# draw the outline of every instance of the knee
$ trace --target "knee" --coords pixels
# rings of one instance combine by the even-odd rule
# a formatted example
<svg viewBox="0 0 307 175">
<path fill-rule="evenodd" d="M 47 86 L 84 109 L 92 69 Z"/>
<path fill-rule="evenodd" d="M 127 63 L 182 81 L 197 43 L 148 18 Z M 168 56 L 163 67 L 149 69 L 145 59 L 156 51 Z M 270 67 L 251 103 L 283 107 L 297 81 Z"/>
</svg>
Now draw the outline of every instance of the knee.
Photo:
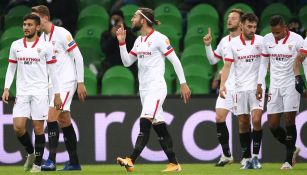
<svg viewBox="0 0 307 175">
<path fill-rule="evenodd" d="M 217 124 L 218 123 L 221 123 L 226 121 L 226 116 L 225 116 L 218 114 L 217 114 L 215 119 L 216 119 Z"/>
<path fill-rule="evenodd" d="M 24 127 L 20 126 L 14 125 L 14 130 L 15 134 L 19 137 L 25 134 L 26 130 Z"/>
<path fill-rule="evenodd" d="M 141 118 L 140 121 L 140 131 L 143 132 L 149 132 L 151 128 L 152 123 L 149 119 L 143 118 Z"/>
<path fill-rule="evenodd" d="M 39 125 L 33 125 L 33 127 L 35 135 L 40 135 L 44 134 L 44 128 L 43 124 Z"/>
<path fill-rule="evenodd" d="M 261 118 L 259 117 L 253 117 L 252 122 L 254 130 L 255 129 L 260 129 L 261 127 Z"/>
<path fill-rule="evenodd" d="M 62 128 L 67 127 L 71 125 L 71 121 L 69 117 L 61 116 L 58 118 L 58 122 L 61 129 Z"/>
</svg>

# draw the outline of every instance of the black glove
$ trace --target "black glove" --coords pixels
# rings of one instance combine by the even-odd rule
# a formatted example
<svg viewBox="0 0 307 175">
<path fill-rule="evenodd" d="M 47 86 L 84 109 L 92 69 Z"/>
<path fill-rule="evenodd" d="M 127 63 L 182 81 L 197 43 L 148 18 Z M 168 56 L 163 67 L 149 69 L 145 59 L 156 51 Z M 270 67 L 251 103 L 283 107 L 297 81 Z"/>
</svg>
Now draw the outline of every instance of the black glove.
<svg viewBox="0 0 307 175">
<path fill-rule="evenodd" d="M 297 91 L 301 94 L 303 94 L 305 92 L 306 88 L 306 86 L 303 79 L 302 79 L 301 75 L 297 75 L 296 77 L 295 75 L 295 87 Z"/>
</svg>

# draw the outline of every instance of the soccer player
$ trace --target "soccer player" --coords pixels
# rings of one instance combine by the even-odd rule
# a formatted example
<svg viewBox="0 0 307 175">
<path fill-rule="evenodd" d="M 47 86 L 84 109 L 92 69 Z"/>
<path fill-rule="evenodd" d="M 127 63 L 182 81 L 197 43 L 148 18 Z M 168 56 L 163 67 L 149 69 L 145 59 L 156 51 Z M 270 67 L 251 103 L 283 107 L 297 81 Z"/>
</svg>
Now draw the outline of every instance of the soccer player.
<svg viewBox="0 0 307 175">
<path fill-rule="evenodd" d="M 257 100 L 255 95 L 258 79 L 259 65 L 260 67 L 261 49 L 262 41 L 263 37 L 255 34 L 257 28 L 258 18 L 254 13 L 247 13 L 241 16 L 240 26 L 243 32 L 237 37 L 233 38 L 225 49 L 224 58 L 225 61 L 221 78 L 220 95 L 222 98 L 226 98 L 227 92 L 225 83 L 229 75 L 232 63 L 233 63 L 233 69 L 235 81 L 235 92 L 233 95 L 233 108 L 234 114 L 238 116 L 239 124 L 239 136 L 244 158 L 246 162 L 242 169 L 260 169 L 261 165 L 257 155 L 251 155 L 251 142 L 250 119 L 249 113 L 252 113 L 253 133 L 253 138 L 256 143 L 253 147 L 257 146 L 259 153 L 262 135 L 261 120 L 263 108 L 264 100 L 262 99 Z"/>
<path fill-rule="evenodd" d="M 62 170 L 66 171 L 73 170 L 81 170 L 77 153 L 77 141 L 75 131 L 72 125 L 71 120 L 70 107 L 74 93 L 77 89 L 78 96 L 81 101 L 84 101 L 86 97 L 86 91 L 84 83 L 84 75 L 83 58 L 78 48 L 69 31 L 61 27 L 56 26 L 50 22 L 50 15 L 48 7 L 41 5 L 32 7 L 32 13 L 38 15 L 41 20 L 41 30 L 42 32 L 41 39 L 53 44 L 58 61 L 56 65 L 60 82 L 60 92 L 63 103 L 62 108 L 61 106 L 62 111 L 57 111 L 51 103 L 49 110 L 47 126 L 48 126 L 49 150 L 50 150 L 48 159 L 42 167 L 42 171 L 52 171 L 56 170 L 56 149 L 58 145 L 59 133 L 59 125 L 64 133 L 64 140 L 69 156 L 70 161 L 66 164 Z"/>
<path fill-rule="evenodd" d="M 128 172 L 132 172 L 134 169 L 134 163 L 148 142 L 150 134 L 151 125 L 158 136 L 160 144 L 168 158 L 169 163 L 163 172 L 181 171 L 181 167 L 177 161 L 173 148 L 172 139 L 168 131 L 162 115 L 163 111 L 162 106 L 166 97 L 167 92 L 166 83 L 164 78 L 165 66 L 165 56 L 170 60 L 179 79 L 181 88 L 181 94 L 185 103 L 189 102 L 190 95 L 191 93 L 185 79 L 184 73 L 181 64 L 172 47 L 167 37 L 159 32 L 154 30 L 153 26 L 159 24 L 159 21 L 155 21 L 153 9 L 145 8 L 139 8 L 135 13 L 131 21 L 133 30 L 140 31 L 141 36 L 137 38 L 131 51 L 128 54 L 125 42 L 126 32 L 123 27 L 119 28 L 117 32 L 117 38 L 119 42 L 120 52 L 122 61 L 125 67 L 131 66 L 135 62 L 137 61 L 138 67 L 138 72 L 140 96 L 142 105 L 142 111 L 140 117 L 140 131 L 133 152 L 129 157 L 123 158 L 118 157 L 117 161 L 120 165 L 124 166 Z"/>
<path fill-rule="evenodd" d="M 28 154 L 24 167 L 24 171 L 41 172 L 41 165 L 45 142 L 44 127 L 44 121 L 47 120 L 47 116 L 49 103 L 48 92 L 48 76 L 50 76 L 52 80 L 54 88 L 54 104 L 57 110 L 59 110 L 62 104 L 60 97 L 59 88 L 55 64 L 57 60 L 53 53 L 53 48 L 51 44 L 43 40 L 39 39 L 38 32 L 40 28 L 40 18 L 35 15 L 32 14 L 24 16 L 23 20 L 23 26 L 24 38 L 14 41 L 10 47 L 9 63 L 6 74 L 4 91 L 1 100 L 8 104 L 9 90 L 13 81 L 16 70 L 17 68 L 16 84 L 17 90 L 15 102 L 13 109 L 13 125 L 14 131 L 19 141 L 25 148 Z M 27 121 L 28 118 L 32 120 L 35 136 L 35 144 L 33 148 L 31 139 L 26 129 Z"/>
<path fill-rule="evenodd" d="M 300 74 L 300 67 L 303 62 L 303 64 L 306 77 L 307 75 L 307 62 L 305 58 L 307 57 L 307 37 L 306 37 L 303 44 L 303 48 L 301 48 L 299 53 L 297 54 L 294 65 L 295 83 L 295 87 L 298 92 L 306 97 L 307 96 L 306 91 L 306 86 L 303 79 L 302 78 Z"/>
<path fill-rule="evenodd" d="M 281 16 L 277 15 L 271 18 L 269 23 L 271 28 L 271 33 L 264 36 L 261 64 L 258 77 L 257 98 L 261 98 L 264 79 L 266 75 L 269 62 L 270 62 L 270 85 L 267 105 L 268 123 L 270 129 L 273 135 L 278 141 L 286 146 L 286 158 L 285 162 L 281 167 L 281 169 L 292 169 L 293 165 L 295 164 L 296 158 L 300 150 L 295 146 L 297 134 L 295 122 L 296 113 L 298 112 L 300 103 L 300 95 L 295 88 L 295 77 L 293 69 L 294 60 L 298 53 L 298 50 L 302 47 L 303 39 L 301 36 L 293 32 L 288 31 L 284 20 Z M 284 114 L 285 119 L 286 131 L 280 125 L 280 119 L 282 114 Z"/>
<path fill-rule="evenodd" d="M 227 95 L 225 99 L 218 97 L 216 103 L 216 123 L 217 135 L 219 142 L 222 146 L 223 154 L 218 162 L 215 166 L 223 167 L 224 165 L 233 163 L 233 157 L 231 154 L 229 146 L 229 134 L 227 126 L 225 121 L 229 111 L 232 111 L 233 104 L 232 95 L 235 89 L 235 84 L 234 75 L 232 70 L 234 66 L 232 66 L 229 77 L 226 83 L 227 91 Z M 241 28 L 239 27 L 240 19 L 243 14 L 242 10 L 238 9 L 234 9 L 230 11 L 227 22 L 227 27 L 229 31 L 229 35 L 225 36 L 220 42 L 217 47 L 215 51 L 212 50 L 211 43 L 212 42 L 211 29 L 208 29 L 208 33 L 204 36 L 203 40 L 205 45 L 206 54 L 210 64 L 216 64 L 224 57 L 225 51 L 226 46 L 228 45 L 232 38 L 239 36 L 241 32 Z"/>
</svg>

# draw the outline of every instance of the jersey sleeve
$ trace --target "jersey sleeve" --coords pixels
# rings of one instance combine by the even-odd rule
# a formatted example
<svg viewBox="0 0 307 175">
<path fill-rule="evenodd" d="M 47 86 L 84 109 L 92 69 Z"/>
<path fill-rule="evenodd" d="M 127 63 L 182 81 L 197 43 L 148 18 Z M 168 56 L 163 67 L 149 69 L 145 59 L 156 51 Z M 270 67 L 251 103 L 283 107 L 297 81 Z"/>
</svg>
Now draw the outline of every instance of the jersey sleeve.
<svg viewBox="0 0 307 175">
<path fill-rule="evenodd" d="M 135 41 L 133 47 L 130 51 L 129 54 L 134 56 L 137 57 L 137 54 L 136 47 L 138 43 L 140 38 L 138 37 Z M 121 47 L 121 42 L 120 45 Z"/>
<path fill-rule="evenodd" d="M 223 54 L 222 49 L 222 42 L 220 42 L 217 47 L 213 52 L 214 56 L 219 59 L 223 59 L 223 57 L 222 52 Z"/>
<path fill-rule="evenodd" d="M 47 64 L 52 64 L 57 62 L 56 56 L 55 55 L 53 46 L 49 43 L 46 42 L 46 46 L 45 55 Z"/>
<path fill-rule="evenodd" d="M 271 57 L 270 56 L 270 55 L 266 46 L 267 46 L 267 41 L 266 43 L 267 39 L 265 36 L 262 41 L 262 45 L 261 49 L 262 51 L 261 56 L 265 58 Z"/>
<path fill-rule="evenodd" d="M 307 36 L 304 41 L 303 46 L 300 50 L 300 52 L 301 52 L 307 55 Z"/>
<path fill-rule="evenodd" d="M 232 43 L 230 43 L 225 47 L 224 52 L 224 61 L 234 62 L 235 61 L 234 58 L 231 46 Z"/>
<path fill-rule="evenodd" d="M 17 61 L 16 52 L 15 48 L 15 44 L 14 43 L 16 42 L 13 42 L 10 48 L 9 59 L 8 57 L 8 62 L 13 63 L 15 63 L 16 65 Z"/>
<path fill-rule="evenodd" d="M 174 51 L 174 48 L 171 46 L 170 41 L 166 36 L 162 36 L 160 39 L 160 41 L 158 47 L 159 47 L 158 49 L 163 53 L 165 57 L 167 56 Z"/>
<path fill-rule="evenodd" d="M 62 44 L 65 50 L 68 52 L 72 51 L 76 46 L 77 48 L 77 44 L 73 38 L 70 32 L 66 30 L 62 30 L 60 34 L 61 35 L 60 38 Z"/>
<path fill-rule="evenodd" d="M 296 40 L 297 41 L 296 44 L 296 50 L 299 51 L 303 48 L 304 42 L 304 40 L 299 34 Z"/>
</svg>

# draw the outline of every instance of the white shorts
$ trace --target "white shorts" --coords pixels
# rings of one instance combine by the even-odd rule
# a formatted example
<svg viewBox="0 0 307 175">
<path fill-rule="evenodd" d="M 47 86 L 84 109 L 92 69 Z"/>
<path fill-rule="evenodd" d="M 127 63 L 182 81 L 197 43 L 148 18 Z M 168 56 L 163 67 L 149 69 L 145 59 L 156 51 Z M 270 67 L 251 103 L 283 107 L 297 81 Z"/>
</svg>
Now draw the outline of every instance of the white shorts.
<svg viewBox="0 0 307 175">
<path fill-rule="evenodd" d="M 267 109 L 267 113 L 269 114 L 273 114 L 286 112 L 290 112 L 299 111 L 300 101 L 300 94 L 296 91 L 295 86 L 296 85 L 291 85 L 291 86 L 280 88 L 270 88 L 268 98 Z"/>
<path fill-rule="evenodd" d="M 163 108 L 162 107 L 167 94 L 167 89 L 154 89 L 152 90 L 142 90 L 140 91 L 140 95 L 142 106 L 141 118 L 151 118 L 153 119 L 153 123 L 164 122 L 164 117 L 162 116 L 163 112 Z"/>
<path fill-rule="evenodd" d="M 259 109 L 263 110 L 264 104 L 264 100 L 265 90 L 263 90 L 262 98 L 261 100 L 257 100 L 256 97 L 256 90 L 249 90 L 245 91 L 236 92 L 233 98 L 234 100 L 234 114 L 236 115 L 249 114 L 255 109 Z"/>
<path fill-rule="evenodd" d="M 70 108 L 73 97 L 77 87 L 77 82 L 75 81 L 67 83 L 66 84 L 61 86 L 60 90 L 60 94 L 63 105 L 62 106 L 63 111 L 70 111 Z M 49 88 L 50 102 L 50 107 L 54 107 L 54 96 L 52 90 L 52 88 Z"/>
<path fill-rule="evenodd" d="M 232 91 L 227 91 L 226 96 L 226 98 L 224 99 L 219 96 L 218 97 L 216 103 L 215 109 L 216 107 L 216 109 L 219 108 L 225 109 L 232 112 L 233 110 L 233 94 L 236 92 Z"/>
<path fill-rule="evenodd" d="M 33 120 L 46 120 L 48 119 L 49 99 L 48 95 L 17 95 L 15 99 L 15 103 L 13 109 L 13 118 L 22 117 L 26 117 Z"/>
</svg>

